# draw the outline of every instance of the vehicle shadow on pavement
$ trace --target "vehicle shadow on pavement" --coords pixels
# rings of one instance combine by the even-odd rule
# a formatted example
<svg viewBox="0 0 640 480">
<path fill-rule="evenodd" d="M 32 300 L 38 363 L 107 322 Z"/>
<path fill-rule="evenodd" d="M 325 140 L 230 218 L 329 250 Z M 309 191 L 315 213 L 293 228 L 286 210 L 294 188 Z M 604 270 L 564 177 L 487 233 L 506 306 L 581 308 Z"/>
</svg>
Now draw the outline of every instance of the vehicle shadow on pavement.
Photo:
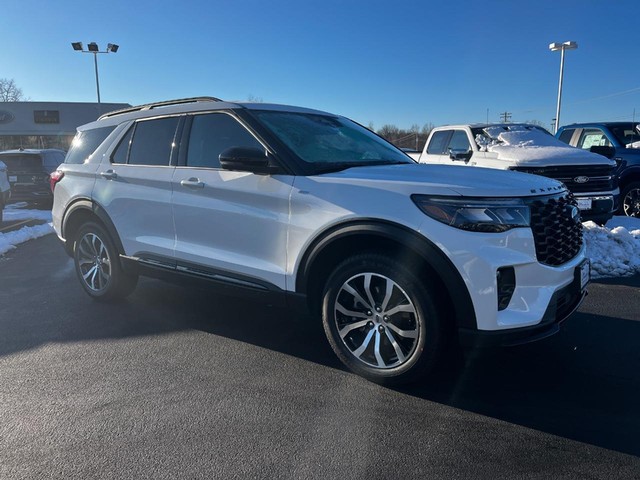
<svg viewBox="0 0 640 480">
<path fill-rule="evenodd" d="M 635 339 L 640 338 L 640 322 L 619 319 L 610 317 L 584 314 L 579 312 L 565 322 L 564 328 L 557 336 L 526 346 L 468 351 L 459 365 L 444 369 L 429 382 L 422 385 L 399 389 L 404 393 L 570 439 L 634 455 L 640 456 L 640 410 L 637 405 L 640 398 L 640 357 Z"/>
<path fill-rule="evenodd" d="M 520 347 L 496 349 L 478 349 L 465 352 L 464 357 L 451 357 L 458 363 L 445 366 L 425 383 L 394 389 L 400 393 L 447 405 L 563 437 L 630 454 L 640 456 L 640 411 L 637 406 L 640 395 L 640 356 L 632 339 L 640 337 L 640 323 L 621 319 L 578 312 L 566 322 L 560 334 L 540 342 Z M 136 319 L 156 310 L 166 330 L 196 329 L 265 348 L 340 370 L 344 370 L 325 340 L 320 322 L 305 316 L 293 316 L 290 311 L 234 298 L 211 296 L 210 290 L 176 288 L 153 282 L 142 285 L 129 307 L 137 310 Z"/>
<path fill-rule="evenodd" d="M 640 356 L 637 344 L 640 337 L 640 322 L 586 312 L 597 304 L 593 302 L 568 320 L 558 336 L 527 346 L 469 351 L 460 363 L 443 369 L 423 384 L 394 389 L 395 394 L 449 406 L 566 438 L 625 453 L 640 456 L 640 408 Z M 15 258 L 2 266 L 0 301 L 3 307 L 0 317 L 0 358 L 51 344 L 166 335 L 193 329 L 298 358 L 339 371 L 346 388 L 362 388 L 362 380 L 347 374 L 327 344 L 319 321 L 274 306 L 213 294 L 215 288 L 186 288 L 143 278 L 131 298 L 119 303 L 103 304 L 92 301 L 82 290 L 76 279 L 72 260 L 54 255 L 33 255 L 37 241 L 15 252 Z M 24 271 L 29 261 L 35 267 Z M 56 240 L 42 239 L 40 245 Z"/>
</svg>

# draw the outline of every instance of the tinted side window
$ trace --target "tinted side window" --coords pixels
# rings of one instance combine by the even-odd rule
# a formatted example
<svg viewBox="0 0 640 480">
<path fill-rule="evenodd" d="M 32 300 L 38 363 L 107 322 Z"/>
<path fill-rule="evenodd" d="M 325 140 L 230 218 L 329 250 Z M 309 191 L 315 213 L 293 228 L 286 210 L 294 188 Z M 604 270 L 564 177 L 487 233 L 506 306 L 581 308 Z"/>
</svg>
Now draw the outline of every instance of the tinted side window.
<svg viewBox="0 0 640 480">
<path fill-rule="evenodd" d="M 112 163 L 127 163 L 127 159 L 128 155 L 134 128 L 132 126 L 121 140 L 112 155 L 111 160 Z"/>
<path fill-rule="evenodd" d="M 451 131 L 449 130 L 445 130 L 441 131 L 438 131 L 434 133 L 429 143 L 427 150 L 427 154 L 445 154 L 445 150 Z"/>
<path fill-rule="evenodd" d="M 198 115 L 194 116 L 191 128 L 186 162 L 187 166 L 220 168 L 219 156 L 221 152 L 231 147 L 246 147 L 263 148 L 261 144 L 239 123 L 233 118 L 226 114 L 217 113 L 217 114 Z"/>
<path fill-rule="evenodd" d="M 129 154 L 129 164 L 142 165 L 148 165 L 169 166 L 177 126 L 179 121 L 179 117 L 169 117 L 160 119 L 141 121 L 137 122 L 134 132 Z"/>
<path fill-rule="evenodd" d="M 76 133 L 70 149 L 65 158 L 65 163 L 70 164 L 83 164 L 90 156 L 114 129 L 116 127 L 103 127 Z"/>
<path fill-rule="evenodd" d="M 571 139 L 575 130 L 576 129 L 566 129 L 564 130 L 563 130 L 559 137 L 559 140 L 565 143 L 570 144 Z"/>
<path fill-rule="evenodd" d="M 602 130 L 598 129 L 584 129 L 582 133 L 579 141 L 577 147 L 584 149 L 589 149 L 593 146 L 612 146 Z"/>
<path fill-rule="evenodd" d="M 448 147 L 449 150 L 467 151 L 471 150 L 471 148 L 466 132 L 462 130 L 454 130 L 451 140 Z"/>
</svg>

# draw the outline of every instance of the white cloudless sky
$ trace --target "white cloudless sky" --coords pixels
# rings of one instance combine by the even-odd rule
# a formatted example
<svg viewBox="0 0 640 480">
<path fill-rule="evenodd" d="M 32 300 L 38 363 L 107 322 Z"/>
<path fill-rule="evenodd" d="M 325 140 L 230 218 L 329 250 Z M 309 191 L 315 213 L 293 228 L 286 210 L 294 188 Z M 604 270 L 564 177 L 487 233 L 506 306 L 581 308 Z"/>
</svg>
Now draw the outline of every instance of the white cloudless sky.
<svg viewBox="0 0 640 480">
<path fill-rule="evenodd" d="M 560 55 L 547 49 L 550 42 L 578 41 L 579 49 L 567 52 L 561 124 L 580 121 L 629 120 L 640 118 L 640 44 L 637 33 L 640 4 L 629 0 L 576 0 L 528 2 L 501 0 L 442 2 L 438 1 L 325 0 L 321 1 L 255 0 L 111 1 L 99 2 L 21 0 L 3 3 L 0 15 L 0 78 L 12 78 L 31 101 L 96 102 L 93 56 L 72 51 L 71 41 L 96 42 L 103 50 L 109 42 L 121 45 L 118 52 L 98 56 L 102 101 L 137 104 L 189 96 L 210 95 L 229 100 L 245 100 L 252 97 L 268 102 L 300 105 L 342 114 L 376 128 L 389 123 L 405 128 L 416 125 L 492 121 L 500 121 L 499 112 L 510 112 L 512 121 L 538 120 L 548 127 L 555 114 Z"/>
</svg>

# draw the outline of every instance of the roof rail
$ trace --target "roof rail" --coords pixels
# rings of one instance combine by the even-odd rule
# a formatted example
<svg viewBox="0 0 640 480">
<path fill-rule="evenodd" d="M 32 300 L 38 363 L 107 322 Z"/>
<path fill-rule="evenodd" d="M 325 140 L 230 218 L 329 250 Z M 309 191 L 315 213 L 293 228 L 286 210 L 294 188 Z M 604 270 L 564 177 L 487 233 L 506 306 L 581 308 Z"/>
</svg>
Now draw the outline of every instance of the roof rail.
<svg viewBox="0 0 640 480">
<path fill-rule="evenodd" d="M 206 102 L 219 102 L 224 101 L 218 98 L 207 96 L 195 97 L 171 100 L 140 105 L 117 110 L 102 115 L 97 119 L 99 120 L 126 113 L 146 110 L 150 110 L 155 108 L 189 103 Z"/>
</svg>

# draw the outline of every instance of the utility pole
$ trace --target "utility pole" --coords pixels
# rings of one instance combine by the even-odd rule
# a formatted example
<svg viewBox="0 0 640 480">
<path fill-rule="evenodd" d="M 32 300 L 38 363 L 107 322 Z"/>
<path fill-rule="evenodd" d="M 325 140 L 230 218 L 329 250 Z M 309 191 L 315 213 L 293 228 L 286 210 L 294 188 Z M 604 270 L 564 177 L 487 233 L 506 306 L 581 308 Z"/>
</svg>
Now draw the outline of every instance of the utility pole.
<svg viewBox="0 0 640 480">
<path fill-rule="evenodd" d="M 499 114 L 503 122 L 503 123 L 507 123 L 510 121 L 512 114 L 509 112 L 505 111 L 505 112 Z"/>
</svg>

